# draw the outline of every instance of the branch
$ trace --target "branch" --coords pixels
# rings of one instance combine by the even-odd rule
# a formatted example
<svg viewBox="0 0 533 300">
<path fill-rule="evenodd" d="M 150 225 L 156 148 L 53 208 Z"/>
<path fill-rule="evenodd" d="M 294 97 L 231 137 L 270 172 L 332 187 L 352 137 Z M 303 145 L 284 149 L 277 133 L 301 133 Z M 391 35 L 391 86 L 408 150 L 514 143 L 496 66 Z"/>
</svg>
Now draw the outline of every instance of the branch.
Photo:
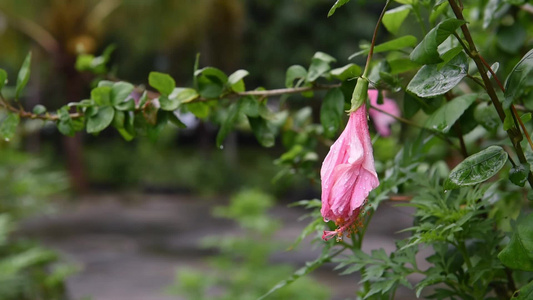
<svg viewBox="0 0 533 300">
<path fill-rule="evenodd" d="M 232 92 L 221 96 L 217 98 L 208 98 L 198 97 L 187 103 L 213 101 L 217 101 L 228 98 L 236 98 L 246 96 L 256 96 L 261 98 L 277 96 L 289 94 L 296 94 L 310 91 L 327 90 L 340 87 L 342 85 L 340 84 L 330 84 L 326 85 L 322 84 L 316 84 L 312 86 L 305 87 L 289 88 L 268 90 L 260 91 L 256 90 L 241 92 Z M 51 114 L 47 113 L 43 115 L 34 114 L 34 113 L 26 111 L 22 108 L 16 108 L 11 105 L 0 94 L 0 106 L 7 110 L 17 114 L 22 118 L 33 119 L 39 119 L 47 121 L 56 121 L 60 118 L 55 114 Z M 160 96 L 158 92 L 148 91 L 149 96 L 152 100 Z M 71 113 L 70 116 L 73 119 L 79 118 L 84 114 L 78 113 Z M 141 110 L 141 108 L 136 108 L 136 111 Z"/>
<path fill-rule="evenodd" d="M 474 42 L 466 23 L 460 27 L 461 29 L 470 49 L 464 49 L 474 61 L 484 82 L 485 89 L 491 100 L 503 124 L 505 118 L 505 113 L 501 103 L 499 100 L 497 95 L 485 70 L 485 66 L 477 50 Z M 506 131 L 511 142 L 521 163 L 527 163 L 527 160 L 521 147 L 520 142 L 524 139 L 521 132 L 518 128 L 514 127 Z M 448 0 L 449 3 L 457 19 L 461 20 L 465 20 L 461 9 L 455 0 Z M 533 174 L 530 170 L 528 174 L 528 182 L 533 189 Z"/>
</svg>

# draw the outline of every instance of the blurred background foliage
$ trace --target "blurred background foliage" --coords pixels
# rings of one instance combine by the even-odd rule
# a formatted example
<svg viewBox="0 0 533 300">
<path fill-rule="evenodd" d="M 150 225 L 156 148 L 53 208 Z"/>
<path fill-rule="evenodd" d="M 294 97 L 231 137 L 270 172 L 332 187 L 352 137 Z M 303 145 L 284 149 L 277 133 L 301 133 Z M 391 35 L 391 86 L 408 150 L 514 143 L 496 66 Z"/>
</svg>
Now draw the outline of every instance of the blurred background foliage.
<svg viewBox="0 0 533 300">
<path fill-rule="evenodd" d="M 56 196 L 67 188 L 68 182 L 64 173 L 43 160 L 8 148 L 0 147 L 0 291 L 0 300 L 22 300 L 45 299 L 55 300 L 66 299 L 67 294 L 63 280 L 76 271 L 76 267 L 66 262 L 54 251 L 45 248 L 35 241 L 30 240 L 17 233 L 18 222 L 24 218 L 37 213 L 41 214 L 51 212 L 53 206 L 48 201 L 50 196 Z"/>
<path fill-rule="evenodd" d="M 13 0 L 1 0 L 0 5 L 0 36 L 3 46 L 0 50 L 0 65 L 14 77 L 26 51 L 34 51 L 32 77 L 25 101 L 28 108 L 40 103 L 53 109 L 69 101 L 77 101 L 88 96 L 93 76 L 75 71 L 74 66 L 75 56 L 82 53 L 100 55 L 109 44 L 115 46 L 110 63 L 113 77 L 145 85 L 149 71 L 167 72 L 175 78 L 178 86 L 191 84 L 194 59 L 199 52 L 201 66 L 213 65 L 228 73 L 240 68 L 247 68 L 251 74 L 247 80 L 248 87 L 264 86 L 270 88 L 284 87 L 286 68 L 293 64 L 307 65 L 315 51 L 323 51 L 337 58 L 340 64 L 347 64 L 349 55 L 358 49 L 359 40 L 370 38 L 377 16 L 367 10 L 380 11 L 381 3 L 360 1 L 339 11 L 334 18 L 325 18 L 332 2 L 327 0 L 258 0 L 254 1 L 226 0 L 175 1 L 167 0 L 131 1 L 105 0 L 34 0 L 30 3 Z M 131 142 L 125 142 L 114 133 L 105 132 L 96 138 L 90 136 L 62 137 L 52 129 L 29 135 L 21 141 L 20 146 L 33 152 L 52 151 L 56 163 L 67 167 L 74 190 L 87 191 L 89 187 L 132 187 L 185 190 L 196 192 L 230 192 L 240 186 L 260 186 L 278 194 L 290 187 L 302 187 L 303 180 L 287 181 L 275 188 L 269 182 L 279 169 L 272 165 L 271 161 L 281 153 L 280 149 L 265 150 L 258 145 L 250 132 L 235 134 L 228 139 L 230 148 L 223 151 L 213 148 L 217 127 L 192 121 L 190 129 L 179 131 L 168 128 L 155 145 L 141 138 Z M 306 103 L 319 107 L 321 93 L 317 93 L 317 99 L 305 99 Z M 295 95 L 288 101 L 293 101 L 297 109 L 303 98 Z M 318 118 L 318 110 L 312 116 Z"/>
</svg>

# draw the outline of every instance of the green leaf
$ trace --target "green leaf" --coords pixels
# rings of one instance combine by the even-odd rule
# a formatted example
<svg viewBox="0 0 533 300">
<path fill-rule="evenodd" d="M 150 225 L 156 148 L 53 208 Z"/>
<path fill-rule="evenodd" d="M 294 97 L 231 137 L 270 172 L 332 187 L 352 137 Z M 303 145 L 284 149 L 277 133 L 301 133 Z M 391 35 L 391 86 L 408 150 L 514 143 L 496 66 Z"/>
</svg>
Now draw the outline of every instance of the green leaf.
<svg viewBox="0 0 533 300">
<path fill-rule="evenodd" d="M 6 71 L 2 69 L 0 69 L 0 91 L 1 93 L 2 89 L 6 83 L 7 81 L 7 76 L 8 76 Z"/>
<path fill-rule="evenodd" d="M 17 79 L 16 88 L 15 99 L 19 100 L 18 99 L 22 91 L 25 87 L 29 80 L 30 74 L 31 59 L 32 55 L 30 51 L 26 57 L 18 74 Z"/>
<path fill-rule="evenodd" d="M 485 128 L 490 131 L 492 131 L 499 127 L 500 123 L 500 120 L 495 108 L 487 102 L 482 102 L 475 108 L 474 112 L 474 116 L 475 120 Z"/>
<path fill-rule="evenodd" d="M 330 63 L 334 62 L 337 60 L 326 53 L 320 52 L 316 52 L 312 59 L 307 76 L 306 81 L 313 82 L 325 73 L 330 70 Z"/>
<path fill-rule="evenodd" d="M 390 51 L 394 51 L 401 50 L 407 47 L 415 46 L 417 42 L 417 38 L 411 35 L 407 35 L 383 43 L 375 46 L 374 53 L 378 53 Z M 365 49 L 351 55 L 348 59 L 351 59 L 360 55 L 369 53 L 369 49 Z"/>
<path fill-rule="evenodd" d="M 390 74 L 394 75 L 414 70 L 419 68 L 421 65 L 415 62 L 414 62 L 407 58 L 396 58 L 387 61 L 389 65 L 390 69 Z"/>
<path fill-rule="evenodd" d="M 408 85 L 406 90 L 410 91 L 420 97 L 425 98 L 441 95 L 447 92 L 457 85 L 467 74 L 468 70 L 468 61 L 465 52 L 461 52 L 442 67 L 436 64 L 423 66 L 417 73 Z"/>
<path fill-rule="evenodd" d="M 175 81 L 170 75 L 158 72 L 150 72 L 149 77 L 149 84 L 163 95 L 165 96 L 169 96 L 171 94 L 175 87 Z"/>
<path fill-rule="evenodd" d="M 275 142 L 275 129 L 273 124 L 267 120 L 261 117 L 248 117 L 249 122 L 253 132 L 256 138 L 263 147 L 270 147 L 274 146 Z"/>
<path fill-rule="evenodd" d="M 230 133 L 238 119 L 239 113 L 240 113 L 241 105 L 238 101 L 237 103 L 233 103 L 229 108 L 228 110 L 228 114 L 224 120 L 216 138 L 216 145 L 220 148 L 225 139 L 229 133 Z"/>
<path fill-rule="evenodd" d="M 209 108 L 208 104 L 200 102 L 194 102 L 192 103 L 188 103 L 186 107 L 192 113 L 197 117 L 201 119 L 207 118 L 209 115 Z"/>
<path fill-rule="evenodd" d="M 173 111 L 179 108 L 180 104 L 187 103 L 195 99 L 199 96 L 195 90 L 191 88 L 175 88 L 173 92 L 171 93 L 169 97 L 163 96 L 159 97 L 159 101 L 161 108 L 166 111 Z"/>
<path fill-rule="evenodd" d="M 524 55 L 524 56 L 515 66 L 507 78 L 505 84 L 505 89 L 504 98 L 505 96 L 504 106 L 508 108 L 513 101 L 521 94 L 524 87 L 528 79 L 531 75 L 533 68 L 533 49 Z"/>
<path fill-rule="evenodd" d="M 33 113 L 38 115 L 43 114 L 47 111 L 46 107 L 40 104 L 36 105 L 35 105 L 32 111 Z"/>
<path fill-rule="evenodd" d="M 498 255 L 498 257 L 503 264 L 513 269 L 517 269 L 525 271 L 533 271 L 533 214 L 531 214 L 519 219 L 518 223 L 517 223 L 510 241 Z"/>
<path fill-rule="evenodd" d="M 442 62 L 438 50 L 438 46 L 443 42 L 451 35 L 462 25 L 465 24 L 465 21 L 456 19 L 448 19 L 440 23 L 429 32 L 415 49 L 411 52 L 410 56 L 411 60 L 421 64 L 433 64 L 437 63 Z"/>
<path fill-rule="evenodd" d="M 7 112 L 7 116 L 1 121 L 0 126 L 0 138 L 2 138 L 6 141 L 8 141 L 12 139 L 16 131 L 18 125 L 20 121 L 20 118 L 18 114 Z"/>
<path fill-rule="evenodd" d="M 107 106 L 111 105 L 111 94 L 112 88 L 107 86 L 100 86 L 102 87 L 97 87 L 92 90 L 91 93 L 91 99 L 99 106 Z"/>
<path fill-rule="evenodd" d="M 344 113 L 344 105 L 345 101 L 344 96 L 339 88 L 329 90 L 324 99 L 322 103 L 320 114 L 320 120 L 322 125 L 324 129 L 324 134 L 328 137 L 334 137 L 340 126 L 342 121 L 342 117 Z"/>
<path fill-rule="evenodd" d="M 334 77 L 342 81 L 343 81 L 360 76 L 362 72 L 361 68 L 357 65 L 350 63 L 343 67 L 334 69 L 330 71 L 330 74 Z"/>
<path fill-rule="evenodd" d="M 247 116 L 255 117 L 259 116 L 259 114 L 260 106 L 258 101 L 255 97 L 251 96 L 244 96 L 246 97 L 242 97 L 239 101 L 242 107 L 241 108 L 242 113 L 243 113 Z"/>
<path fill-rule="evenodd" d="M 121 135 L 126 141 L 131 141 L 135 136 L 134 118 L 134 114 L 130 112 L 125 112 L 116 110 L 113 121 L 113 125 Z"/>
<path fill-rule="evenodd" d="M 431 115 L 430 115 L 425 124 L 425 127 L 431 129 L 444 133 L 448 132 L 452 126 L 474 102 L 477 98 L 477 94 L 467 94 L 456 98 L 442 106 L 436 111 Z"/>
<path fill-rule="evenodd" d="M 88 133 L 97 133 L 103 130 L 109 126 L 112 122 L 114 118 L 115 112 L 114 108 L 110 106 L 104 106 L 99 108 L 97 113 L 95 115 L 91 116 L 87 119 L 86 129 Z"/>
<path fill-rule="evenodd" d="M 404 109 L 404 115 L 406 118 L 410 118 L 416 114 L 420 109 L 422 105 L 422 100 L 419 98 L 415 96 L 410 93 L 406 92 L 404 95 L 403 107 Z"/>
<path fill-rule="evenodd" d="M 402 24 L 409 14 L 412 7 L 409 5 L 403 5 L 390 10 L 389 10 L 384 14 L 382 22 L 388 31 L 395 35 L 397 34 Z"/>
<path fill-rule="evenodd" d="M 236 71 L 228 77 L 228 83 L 231 89 L 236 92 L 241 92 L 245 91 L 245 87 L 244 85 L 243 78 L 249 75 L 249 72 L 241 69 Z"/>
<path fill-rule="evenodd" d="M 112 123 L 114 127 L 118 129 L 120 128 L 124 128 L 125 114 L 123 111 L 115 111 L 114 116 Z"/>
<path fill-rule="evenodd" d="M 509 172 L 509 180 L 516 185 L 521 187 L 525 187 L 524 186 L 527 180 L 528 175 L 530 171 L 530 165 L 527 163 L 522 163 L 519 165 L 517 165 L 511 168 Z"/>
<path fill-rule="evenodd" d="M 190 102 L 199 97 L 197 91 L 191 88 L 178 88 L 173 92 L 177 93 L 176 98 L 180 103 L 186 103 Z"/>
<path fill-rule="evenodd" d="M 530 282 L 530 283 L 522 287 L 517 293 L 518 294 L 515 293 L 511 299 L 516 300 L 526 300 L 533 299 L 533 281 Z"/>
<path fill-rule="evenodd" d="M 402 4 L 415 4 L 419 1 L 417 0 L 393 0 L 396 2 Z"/>
<path fill-rule="evenodd" d="M 288 88 L 294 87 L 294 80 L 299 79 L 303 79 L 307 77 L 307 70 L 303 67 L 299 65 L 295 65 L 291 66 L 287 69 L 286 74 L 285 86 Z"/>
<path fill-rule="evenodd" d="M 126 101 L 120 103 L 116 105 L 115 104 L 115 108 L 118 110 L 125 111 L 131 111 L 135 110 L 135 100 L 132 98 L 131 98 Z"/>
<path fill-rule="evenodd" d="M 111 91 L 111 104 L 115 106 L 120 104 L 126 100 L 134 90 L 134 86 L 132 84 L 125 82 L 117 82 L 113 84 Z"/>
<path fill-rule="evenodd" d="M 173 111 L 177 109 L 179 107 L 180 103 L 175 99 L 169 99 L 169 97 L 162 95 L 158 98 L 158 99 L 160 106 L 161 109 L 167 111 Z"/>
<path fill-rule="evenodd" d="M 195 72 L 195 76 L 197 76 L 198 90 L 200 95 L 205 98 L 210 99 L 219 98 L 222 94 L 228 81 L 228 77 L 221 70 L 211 67 L 206 67 Z"/>
<path fill-rule="evenodd" d="M 327 16 L 329 17 L 333 15 L 335 13 L 336 9 L 342 6 L 350 1 L 351 0 L 337 0 L 334 5 L 333 5 L 329 11 Z"/>
<path fill-rule="evenodd" d="M 499 172 L 499 171 L 506 163 L 508 155 L 500 146 L 491 146 L 486 149 L 468 157 L 451 171 L 444 184 L 444 189 L 447 190 L 455 189 L 460 187 L 474 185 L 482 182 L 490 178 Z"/>
</svg>

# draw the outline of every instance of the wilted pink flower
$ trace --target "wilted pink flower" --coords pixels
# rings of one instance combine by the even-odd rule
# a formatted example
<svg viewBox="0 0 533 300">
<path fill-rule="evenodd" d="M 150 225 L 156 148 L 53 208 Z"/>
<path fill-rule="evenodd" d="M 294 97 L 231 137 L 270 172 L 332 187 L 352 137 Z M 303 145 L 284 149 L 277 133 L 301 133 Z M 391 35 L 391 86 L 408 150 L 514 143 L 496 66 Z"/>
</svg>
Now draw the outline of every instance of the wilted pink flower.
<svg viewBox="0 0 533 300">
<path fill-rule="evenodd" d="M 338 139 L 331 147 L 322 165 L 321 171 L 322 189 L 322 204 L 321 213 L 326 222 L 333 220 L 338 228 L 334 231 L 324 231 L 322 238 L 326 240 L 334 236 L 340 239 L 344 233 L 354 233 L 360 225 L 359 215 L 370 191 L 378 186 L 379 182 L 374 165 L 373 152 L 368 128 L 366 111 L 364 103 L 359 109 L 351 113 L 346 127 Z"/>
<path fill-rule="evenodd" d="M 370 107 L 369 111 L 370 117 L 371 117 L 377 131 L 380 135 L 385 137 L 390 135 L 390 124 L 394 123 L 396 120 L 392 117 L 388 115 L 374 109 Z M 370 89 L 372 90 L 368 90 L 368 94 L 370 101 L 371 105 L 380 109 L 392 115 L 399 117 L 400 115 L 400 111 L 396 102 L 393 100 L 387 98 L 383 98 L 383 104 L 378 104 L 378 90 L 374 90 Z"/>
</svg>

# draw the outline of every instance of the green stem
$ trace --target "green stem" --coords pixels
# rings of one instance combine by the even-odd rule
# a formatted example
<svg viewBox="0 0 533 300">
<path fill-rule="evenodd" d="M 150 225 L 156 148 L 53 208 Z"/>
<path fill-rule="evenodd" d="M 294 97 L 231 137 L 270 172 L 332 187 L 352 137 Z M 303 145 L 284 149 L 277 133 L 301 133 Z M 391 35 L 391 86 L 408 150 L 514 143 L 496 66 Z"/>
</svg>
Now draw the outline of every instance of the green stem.
<svg viewBox="0 0 533 300">
<path fill-rule="evenodd" d="M 455 245 L 463 257 L 468 269 L 468 271 L 471 271 L 472 269 L 472 264 L 470 260 L 470 256 L 468 254 L 464 241 L 460 241 L 462 242 L 459 242 Z"/>
<path fill-rule="evenodd" d="M 372 59 L 374 51 L 374 49 L 377 37 L 377 33 L 380 25 L 382 21 L 384 15 L 391 1 L 387 0 L 383 9 L 376 24 L 373 35 L 372 40 L 365 67 L 362 77 L 365 78 L 369 75 L 368 74 L 370 67 L 370 63 Z"/>
</svg>

